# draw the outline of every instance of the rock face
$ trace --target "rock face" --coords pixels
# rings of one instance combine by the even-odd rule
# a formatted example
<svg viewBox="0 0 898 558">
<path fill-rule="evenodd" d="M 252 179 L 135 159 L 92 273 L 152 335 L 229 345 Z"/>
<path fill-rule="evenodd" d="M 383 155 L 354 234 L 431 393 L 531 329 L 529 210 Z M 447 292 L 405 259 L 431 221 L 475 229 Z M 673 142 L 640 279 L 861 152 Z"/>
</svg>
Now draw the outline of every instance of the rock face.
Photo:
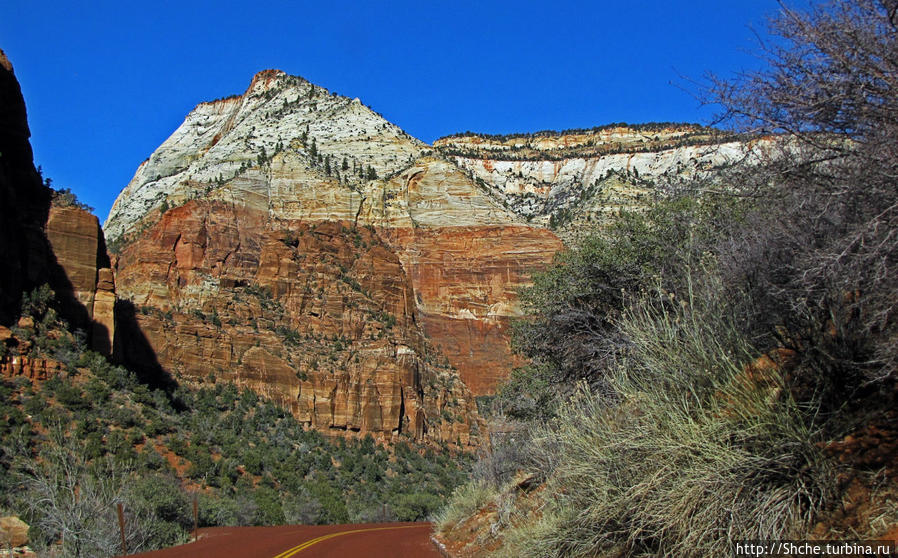
<svg viewBox="0 0 898 558">
<path fill-rule="evenodd" d="M 159 207 L 180 205 L 189 198 L 212 196 L 259 209 L 270 210 L 283 217 L 323 220 L 345 217 L 359 198 L 355 193 L 368 177 L 388 175 L 405 167 L 427 147 L 364 106 L 358 99 L 350 100 L 310 83 L 302 78 L 269 69 L 256 74 L 244 95 L 200 104 L 188 115 L 184 122 L 138 169 L 134 177 L 115 201 L 104 227 L 108 238 L 114 241 L 138 225 L 151 210 Z"/>
<path fill-rule="evenodd" d="M 581 230 L 606 222 L 623 210 L 641 208 L 658 192 L 660 183 L 669 185 L 711 175 L 722 167 L 755 155 L 754 144 L 729 138 L 719 131 L 695 125 L 662 123 L 628 126 L 623 124 L 570 132 L 543 132 L 527 135 L 495 136 L 464 135 L 441 138 L 434 145 L 505 206 L 531 223 L 551 228 L 567 241 L 576 240 Z"/>
<path fill-rule="evenodd" d="M 479 427 L 472 395 L 440 359 L 438 351 L 426 341 L 417 322 L 413 289 L 398 257 L 371 228 L 342 221 L 279 221 L 272 230 L 267 212 L 223 202 L 196 200 L 166 212 L 158 222 L 122 251 L 118 261 L 119 296 L 133 303 L 137 322 L 160 365 L 183 381 L 196 382 L 223 379 L 251 388 L 290 409 L 300 421 L 326 432 L 372 434 L 386 440 L 401 436 L 467 445 Z M 124 358 L 135 353 L 127 336 L 121 336 L 117 350 Z"/>
<path fill-rule="evenodd" d="M 89 335 L 91 347 L 101 353 L 110 354 L 114 332 L 115 286 L 103 235 L 97 217 L 77 206 L 61 207 L 53 205 L 50 210 L 46 226 L 46 235 L 58 264 L 58 272 L 53 282 L 58 294 L 69 291 L 71 296 L 62 298 L 76 303 L 65 312 L 71 321 L 77 317 L 81 319 L 69 324 L 74 328 L 84 329 Z"/>
<path fill-rule="evenodd" d="M 0 542 L 6 547 L 22 547 L 28 543 L 28 535 L 29 525 L 17 517 L 13 516 L 0 517 Z"/>
<path fill-rule="evenodd" d="M 507 377 L 513 367 L 522 363 L 514 358 L 509 347 L 510 319 L 522 316 L 517 301 L 517 291 L 529 281 L 529 271 L 543 267 L 562 246 L 556 237 L 547 231 L 519 225 L 475 226 L 426 229 L 394 229 L 389 232 L 391 244 L 399 249 L 399 256 L 414 285 L 417 308 L 424 330 L 458 371 L 465 384 L 476 394 L 493 393 L 497 385 Z"/>
</svg>

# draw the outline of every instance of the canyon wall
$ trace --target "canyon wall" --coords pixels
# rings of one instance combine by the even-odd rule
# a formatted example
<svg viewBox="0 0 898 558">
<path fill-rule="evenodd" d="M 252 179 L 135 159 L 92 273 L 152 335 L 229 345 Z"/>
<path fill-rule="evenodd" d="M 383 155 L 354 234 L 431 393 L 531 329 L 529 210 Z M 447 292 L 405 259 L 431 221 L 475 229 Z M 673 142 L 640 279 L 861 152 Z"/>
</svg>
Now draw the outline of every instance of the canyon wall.
<svg viewBox="0 0 898 558">
<path fill-rule="evenodd" d="M 497 201 L 530 224 L 551 229 L 568 243 L 577 241 L 585 232 L 608 223 L 623 211 L 637 211 L 679 185 L 718 177 L 721 170 L 742 161 L 756 159 L 769 143 L 765 140 L 748 141 L 713 129 L 691 124 L 656 123 L 636 125 L 616 124 L 593 129 L 503 136 L 459 135 L 439 139 L 434 144 L 443 155 L 453 162 Z"/>
<path fill-rule="evenodd" d="M 20 306 L 21 294 L 32 289 L 47 278 L 50 255 L 43 231 L 50 205 L 50 190 L 43 185 L 41 178 L 34 166 L 25 103 L 11 63 L 0 50 L 0 258 L 3 268 L 0 278 L 0 325 L 7 326 L 15 322 Z"/>
<path fill-rule="evenodd" d="M 133 315 L 160 366 L 188 384 L 224 380 L 246 386 L 284 406 L 309 427 L 337 434 L 370 434 L 387 441 L 403 437 L 464 445 L 474 443 L 479 427 L 473 397 L 422 334 L 415 308 L 413 288 L 397 256 L 372 228 L 343 221 L 278 221 L 276 229 L 269 226 L 268 213 L 219 201 L 192 201 L 166 212 L 159 221 L 123 250 L 118 260 L 118 295 L 134 306 Z M 125 361 L 134 352 L 125 336 L 116 349 Z M 131 365 L 147 366 L 146 360 Z"/>
</svg>

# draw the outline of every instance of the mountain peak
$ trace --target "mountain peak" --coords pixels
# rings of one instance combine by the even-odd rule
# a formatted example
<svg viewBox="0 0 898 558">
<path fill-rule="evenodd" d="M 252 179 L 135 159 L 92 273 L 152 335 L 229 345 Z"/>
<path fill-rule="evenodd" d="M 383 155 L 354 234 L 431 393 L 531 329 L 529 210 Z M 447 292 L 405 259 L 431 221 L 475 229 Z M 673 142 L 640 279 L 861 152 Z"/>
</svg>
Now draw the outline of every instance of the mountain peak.
<svg viewBox="0 0 898 558">
<path fill-rule="evenodd" d="M 279 70 L 269 69 L 256 73 L 244 94 L 199 104 L 189 113 L 183 123 L 137 170 L 134 177 L 115 202 L 104 227 L 110 239 L 114 241 L 149 217 L 159 216 L 153 210 L 173 207 L 199 197 L 227 196 L 232 181 L 256 185 L 260 195 L 253 203 L 268 205 L 283 201 L 283 193 L 272 193 L 265 185 L 270 182 L 268 173 L 274 170 L 290 184 L 327 184 L 331 187 L 359 192 L 366 181 L 400 172 L 428 147 L 361 103 Z"/>
<path fill-rule="evenodd" d="M 285 72 L 275 69 L 268 69 L 257 72 L 254 76 L 245 94 L 258 93 L 263 92 L 271 89 L 277 86 L 279 79 L 283 76 L 288 76 Z"/>
</svg>

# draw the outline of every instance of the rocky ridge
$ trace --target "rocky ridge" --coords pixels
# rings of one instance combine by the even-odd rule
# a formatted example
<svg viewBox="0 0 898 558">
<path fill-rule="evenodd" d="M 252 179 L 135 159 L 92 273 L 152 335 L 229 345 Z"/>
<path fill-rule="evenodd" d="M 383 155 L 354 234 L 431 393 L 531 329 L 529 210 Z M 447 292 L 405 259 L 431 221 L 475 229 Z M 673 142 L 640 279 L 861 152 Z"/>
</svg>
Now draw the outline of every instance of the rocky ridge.
<svg viewBox="0 0 898 558">
<path fill-rule="evenodd" d="M 441 138 L 433 144 L 494 199 L 528 223 L 552 229 L 567 241 L 575 241 L 581 229 L 606 222 L 624 210 L 642 207 L 665 186 L 711 175 L 736 162 L 756 155 L 754 143 L 697 125 L 661 123 L 637 125 L 616 124 L 594 129 L 504 136 L 488 136 L 469 134 Z"/>
<path fill-rule="evenodd" d="M 181 205 L 186 200 L 202 196 L 233 201 L 258 209 L 269 210 L 278 218 L 312 218 L 320 220 L 346 217 L 360 198 L 356 192 L 361 184 L 376 176 L 385 176 L 407 167 L 427 147 L 356 100 L 347 98 L 310 83 L 303 78 L 268 69 L 256 75 L 243 95 L 199 104 L 172 135 L 140 166 L 131 181 L 117 198 L 104 225 L 107 236 L 113 242 L 138 225 L 151 209 Z M 313 210 L 290 200 L 293 194 L 319 200 Z M 313 191 L 296 192 L 312 185 L 320 185 Z"/>
</svg>

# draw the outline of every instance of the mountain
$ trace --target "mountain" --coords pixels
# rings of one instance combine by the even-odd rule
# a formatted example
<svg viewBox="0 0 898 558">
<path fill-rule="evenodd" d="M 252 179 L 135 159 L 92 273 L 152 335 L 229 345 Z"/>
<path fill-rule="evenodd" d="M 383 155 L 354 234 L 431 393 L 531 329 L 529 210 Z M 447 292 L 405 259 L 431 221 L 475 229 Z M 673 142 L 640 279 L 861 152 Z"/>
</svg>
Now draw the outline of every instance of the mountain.
<svg viewBox="0 0 898 558">
<path fill-rule="evenodd" d="M 268 70 L 257 75 L 243 96 L 198 105 L 177 131 L 141 167 L 115 204 L 105 226 L 117 255 L 118 296 L 132 303 L 139 330 L 152 348 L 152 358 L 132 349 L 123 335 L 116 352 L 137 367 L 155 365 L 186 381 L 202 382 L 211 375 L 249 386 L 286 406 L 306 425 L 327 431 L 371 433 L 386 437 L 403 435 L 467 445 L 477 423 L 471 386 L 486 393 L 495 383 L 462 382 L 451 364 L 461 369 L 484 353 L 491 357 L 472 365 L 474 376 L 498 378 L 511 358 L 507 348 L 504 300 L 510 301 L 530 266 L 546 263 L 560 245 L 550 233 L 517 224 L 512 216 L 478 191 L 452 163 L 426 155 L 425 146 L 356 101 L 340 97 L 296 77 Z M 455 245 L 444 243 L 448 228 Z"/>
<path fill-rule="evenodd" d="M 742 142 L 721 143 L 720 132 L 692 125 L 616 126 L 592 130 L 502 137 L 466 134 L 442 139 L 428 147 L 362 104 L 280 71 L 267 70 L 255 75 L 244 94 L 197 105 L 175 132 L 137 170 L 134 177 L 118 197 L 104 226 L 116 258 L 117 296 L 130 304 L 140 335 L 123 336 L 116 353 L 135 367 L 157 367 L 194 383 L 218 376 L 252 388 L 287 406 L 306 425 L 328 431 L 371 432 L 387 438 L 400 435 L 466 444 L 478 428 L 473 397 L 491 394 L 520 361 L 509 349 L 510 320 L 522 315 L 516 296 L 533 271 L 544 267 L 582 225 L 648 201 L 657 180 L 697 175 L 745 154 Z M 127 340 L 143 336 L 153 355 L 131 349 Z"/>
</svg>

